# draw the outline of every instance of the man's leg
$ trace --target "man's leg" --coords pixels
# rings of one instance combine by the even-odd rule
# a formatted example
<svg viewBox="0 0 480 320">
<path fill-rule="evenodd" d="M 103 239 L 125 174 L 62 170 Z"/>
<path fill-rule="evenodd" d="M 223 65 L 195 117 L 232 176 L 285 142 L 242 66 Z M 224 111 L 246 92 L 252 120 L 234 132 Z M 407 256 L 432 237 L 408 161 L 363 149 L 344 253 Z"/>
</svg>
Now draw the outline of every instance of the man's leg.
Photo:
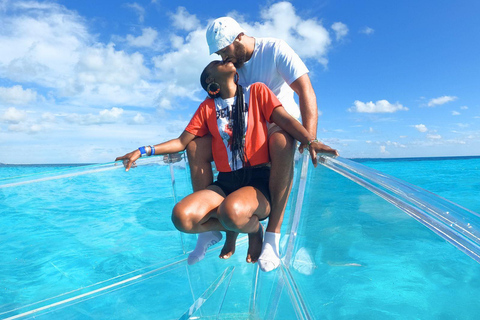
<svg viewBox="0 0 480 320">
<path fill-rule="evenodd" d="M 213 161 L 212 148 L 212 138 L 210 134 L 205 136 L 196 138 L 187 145 L 187 153 L 190 169 L 192 186 L 194 192 L 203 190 L 213 182 L 213 176 L 211 162 Z"/>
<path fill-rule="evenodd" d="M 290 135 L 283 131 L 278 131 L 270 135 L 269 140 L 269 149 L 271 161 L 271 167 L 269 184 L 272 208 L 269 219 L 264 239 L 262 252 L 259 261 L 260 268 L 267 272 L 273 270 L 278 267 L 280 263 L 279 248 L 280 232 L 286 206 L 292 185 L 293 175 L 293 164 L 295 149 L 295 141 Z"/>
</svg>

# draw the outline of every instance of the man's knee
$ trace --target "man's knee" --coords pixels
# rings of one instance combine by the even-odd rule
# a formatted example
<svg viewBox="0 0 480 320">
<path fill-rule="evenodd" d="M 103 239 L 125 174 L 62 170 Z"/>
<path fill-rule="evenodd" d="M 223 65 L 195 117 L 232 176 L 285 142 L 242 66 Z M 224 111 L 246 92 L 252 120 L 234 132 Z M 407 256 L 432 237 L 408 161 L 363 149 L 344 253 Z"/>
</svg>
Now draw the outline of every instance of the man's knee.
<svg viewBox="0 0 480 320">
<path fill-rule="evenodd" d="M 197 142 L 195 138 L 194 140 L 193 140 L 187 144 L 186 151 L 189 159 L 195 156 L 195 153 L 197 149 Z"/>
<path fill-rule="evenodd" d="M 284 131 L 278 131 L 274 133 L 269 137 L 269 150 L 272 156 L 279 154 L 282 156 L 286 155 L 290 155 L 294 153 L 295 147 L 295 139 L 289 134 Z"/>
<path fill-rule="evenodd" d="M 210 135 L 206 135 L 208 136 L 200 137 L 196 138 L 189 143 L 186 148 L 188 158 L 190 163 L 204 163 L 213 161 L 212 150 L 211 152 L 212 146 L 212 140 Z"/>
</svg>

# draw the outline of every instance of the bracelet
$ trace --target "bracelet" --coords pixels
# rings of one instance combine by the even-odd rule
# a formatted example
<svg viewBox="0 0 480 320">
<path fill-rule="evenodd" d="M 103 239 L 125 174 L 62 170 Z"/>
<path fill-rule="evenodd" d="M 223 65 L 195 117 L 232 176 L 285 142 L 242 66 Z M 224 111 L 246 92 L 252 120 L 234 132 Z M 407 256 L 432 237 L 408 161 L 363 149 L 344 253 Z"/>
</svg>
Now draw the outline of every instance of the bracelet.
<svg viewBox="0 0 480 320">
<path fill-rule="evenodd" d="M 318 140 L 316 139 L 312 139 L 308 141 L 307 145 L 310 147 L 310 145 L 314 142 L 318 142 Z"/>
<path fill-rule="evenodd" d="M 151 151 L 150 156 L 156 155 L 155 154 L 155 150 L 154 146 L 150 145 Z"/>
<path fill-rule="evenodd" d="M 146 153 L 145 146 L 143 146 L 137 149 L 140 151 L 141 155 L 141 157 L 146 156 Z"/>
</svg>

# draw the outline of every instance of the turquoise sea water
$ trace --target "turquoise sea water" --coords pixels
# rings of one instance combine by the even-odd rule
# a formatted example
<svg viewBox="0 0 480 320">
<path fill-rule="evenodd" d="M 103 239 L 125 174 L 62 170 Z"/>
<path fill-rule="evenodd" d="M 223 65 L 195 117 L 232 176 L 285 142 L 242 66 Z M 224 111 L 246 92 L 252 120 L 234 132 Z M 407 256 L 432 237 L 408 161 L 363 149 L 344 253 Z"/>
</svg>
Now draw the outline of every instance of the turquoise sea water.
<svg viewBox="0 0 480 320">
<path fill-rule="evenodd" d="M 391 159 L 357 159 L 355 160 L 365 165 L 401 179 L 428 190 L 465 207 L 476 212 L 480 212 L 480 178 L 480 157 L 444 157 L 442 158 L 413 158 Z"/>
<path fill-rule="evenodd" d="M 146 280 L 93 295 L 65 308 L 46 313 L 42 319 L 95 319 L 112 317 L 118 319 L 178 319 L 192 304 L 192 297 L 199 297 L 224 269 L 233 274 L 222 300 L 216 295 L 224 289 L 220 285 L 203 309 L 218 309 L 218 300 L 223 301 L 222 318 L 247 319 L 254 300 L 257 318 L 291 319 L 298 316 L 290 294 L 277 290 L 283 271 L 256 274 L 256 267 L 245 263 L 246 245 L 240 241 L 237 252 L 230 261 L 221 261 L 216 257 L 219 245 L 200 264 L 188 267 L 177 259 L 193 248 L 196 237 L 177 233 L 170 221 L 170 213 L 175 201 L 189 193 L 188 171 L 179 164 L 171 168 L 161 162 L 138 167 L 127 174 L 119 168 L 95 166 L 84 167 L 26 166 L 0 166 L 0 186 L 11 185 L 0 190 L 0 319 L 120 283 L 140 274 L 152 274 Z M 362 187 L 324 167 L 309 170 L 303 208 L 294 250 L 288 270 L 295 284 L 289 292 L 299 292 L 306 311 L 314 318 L 339 319 L 453 319 L 475 319 L 480 309 L 476 302 L 480 289 L 480 269 L 478 263 L 397 208 Z M 477 197 L 480 186 L 480 157 L 469 158 L 358 160 L 363 164 L 417 185 L 480 213 L 480 201 Z M 288 230 L 291 226 L 298 185 L 294 185 L 283 228 L 282 251 L 285 255 Z M 59 175 L 64 178 L 52 180 L 48 178 Z M 46 300 L 39 304 L 28 307 L 31 303 Z M 172 171 L 175 177 L 175 185 L 171 180 Z"/>
<path fill-rule="evenodd" d="M 305 294 L 306 303 L 316 318 L 345 319 L 475 319 L 480 309 L 476 298 L 480 292 L 480 265 L 402 211 L 365 189 L 348 180 L 339 178 L 337 174 L 328 170 L 311 170 L 304 203 L 311 214 L 302 217 L 296 256 L 293 262 L 293 272 L 297 283 Z M 472 210 L 480 211 L 478 195 L 480 176 L 480 157 L 473 158 L 439 159 L 394 159 L 360 161 L 365 165 L 418 185 L 445 198 L 450 198 Z"/>
</svg>

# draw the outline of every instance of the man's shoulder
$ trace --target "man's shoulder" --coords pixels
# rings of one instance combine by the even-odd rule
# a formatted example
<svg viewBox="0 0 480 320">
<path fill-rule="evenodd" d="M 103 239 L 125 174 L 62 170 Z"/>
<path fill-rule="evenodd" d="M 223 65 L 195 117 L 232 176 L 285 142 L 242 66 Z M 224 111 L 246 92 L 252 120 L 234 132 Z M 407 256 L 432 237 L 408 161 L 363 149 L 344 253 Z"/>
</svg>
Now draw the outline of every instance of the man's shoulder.
<svg viewBox="0 0 480 320">
<path fill-rule="evenodd" d="M 260 47 L 274 47 L 286 44 L 286 43 L 284 40 L 276 38 L 268 37 L 264 37 L 260 38 L 255 38 L 257 42 Z"/>
<path fill-rule="evenodd" d="M 292 49 L 285 40 L 276 38 L 256 38 L 257 42 L 256 49 L 259 54 L 268 55 L 273 55 L 273 56 L 289 54 L 293 51 Z"/>
</svg>

